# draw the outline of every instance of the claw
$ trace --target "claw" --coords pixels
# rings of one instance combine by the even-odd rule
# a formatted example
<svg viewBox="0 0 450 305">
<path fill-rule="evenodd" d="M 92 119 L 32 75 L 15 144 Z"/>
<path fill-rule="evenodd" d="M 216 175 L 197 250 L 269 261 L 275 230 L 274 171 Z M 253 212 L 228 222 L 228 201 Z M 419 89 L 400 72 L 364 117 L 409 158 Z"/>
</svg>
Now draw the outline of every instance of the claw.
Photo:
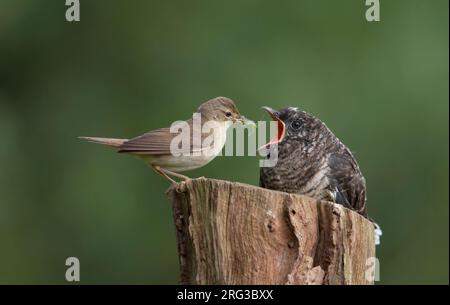
<svg viewBox="0 0 450 305">
<path fill-rule="evenodd" d="M 186 190 L 186 185 L 185 181 L 180 181 L 182 182 L 178 183 L 175 189 L 177 193 L 184 193 Z"/>
</svg>

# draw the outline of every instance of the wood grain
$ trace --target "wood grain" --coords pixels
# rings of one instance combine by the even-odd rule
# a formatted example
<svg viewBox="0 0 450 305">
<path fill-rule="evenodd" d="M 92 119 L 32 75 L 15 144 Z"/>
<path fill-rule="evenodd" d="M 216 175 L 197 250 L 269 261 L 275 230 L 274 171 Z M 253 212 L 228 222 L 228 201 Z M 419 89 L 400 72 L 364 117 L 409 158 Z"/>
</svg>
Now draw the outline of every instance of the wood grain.
<svg viewBox="0 0 450 305">
<path fill-rule="evenodd" d="M 373 284 L 372 280 L 366 280 L 367 259 L 375 256 L 373 224 L 360 215 L 339 205 L 303 196 L 269 190 L 249 185 L 218 180 L 200 178 L 186 181 L 179 185 L 178 190 L 170 188 L 167 193 L 173 204 L 173 214 L 177 235 L 181 284 Z"/>
</svg>

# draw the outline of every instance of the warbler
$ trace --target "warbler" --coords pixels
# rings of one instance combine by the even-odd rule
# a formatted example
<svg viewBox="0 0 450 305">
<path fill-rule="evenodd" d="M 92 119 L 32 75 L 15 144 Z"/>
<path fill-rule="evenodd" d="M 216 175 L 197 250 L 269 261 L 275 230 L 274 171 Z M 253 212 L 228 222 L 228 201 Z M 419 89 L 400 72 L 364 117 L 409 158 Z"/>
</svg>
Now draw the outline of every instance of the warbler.
<svg viewBox="0 0 450 305">
<path fill-rule="evenodd" d="M 91 137 L 79 137 L 90 142 L 109 146 L 114 148 L 120 153 L 126 153 L 134 155 L 145 161 L 149 165 L 158 173 L 173 183 L 177 183 L 171 177 L 176 177 L 185 180 L 190 178 L 179 173 L 202 167 L 214 159 L 221 152 L 226 140 L 227 130 L 233 123 L 250 124 L 254 123 L 240 114 L 233 100 L 225 97 L 216 97 L 201 104 L 197 110 L 199 122 L 197 125 L 195 117 L 178 123 L 171 128 L 160 128 L 131 139 L 126 139 Z M 178 137 L 181 144 L 188 143 L 180 148 L 177 141 Z M 210 125 L 205 132 L 206 123 Z M 173 131 L 179 129 L 177 133 Z"/>
</svg>

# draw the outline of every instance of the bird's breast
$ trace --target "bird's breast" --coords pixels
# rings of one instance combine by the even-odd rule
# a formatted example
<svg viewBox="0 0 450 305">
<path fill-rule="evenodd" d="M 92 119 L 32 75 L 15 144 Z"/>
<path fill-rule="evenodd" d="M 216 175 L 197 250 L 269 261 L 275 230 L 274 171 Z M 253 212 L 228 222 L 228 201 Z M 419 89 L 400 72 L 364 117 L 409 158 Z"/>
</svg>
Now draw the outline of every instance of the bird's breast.
<svg viewBox="0 0 450 305">
<path fill-rule="evenodd" d="M 319 199 L 325 199 L 328 195 L 327 189 L 329 185 L 329 181 L 327 175 L 328 168 L 324 159 L 314 162 L 310 162 L 294 154 L 289 156 L 285 156 L 279 159 L 277 164 L 273 167 L 263 168 L 261 170 L 261 183 L 267 188 L 291 193 L 295 193 L 305 195 Z"/>
</svg>

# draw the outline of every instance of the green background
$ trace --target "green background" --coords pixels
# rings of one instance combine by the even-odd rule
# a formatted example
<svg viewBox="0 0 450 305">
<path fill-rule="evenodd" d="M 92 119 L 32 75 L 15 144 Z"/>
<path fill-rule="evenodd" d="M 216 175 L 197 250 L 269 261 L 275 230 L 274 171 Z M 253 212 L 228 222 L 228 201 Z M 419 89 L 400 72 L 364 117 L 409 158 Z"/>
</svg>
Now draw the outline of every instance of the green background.
<svg viewBox="0 0 450 305">
<path fill-rule="evenodd" d="M 381 283 L 448 283 L 449 134 L 448 6 L 448 0 L 418 1 L 381 1 L 381 23 L 366 22 L 364 0 L 326 1 L 265 1 L 259 0 L 203 1 L 81 1 L 81 23 L 65 22 L 65 1 L 0 0 L 0 283 L 65 283 L 65 258 L 75 256 L 81 260 L 81 283 L 155 283 L 175 284 L 178 280 L 178 263 L 171 206 L 164 194 L 168 183 L 135 158 L 116 154 L 106 148 L 85 143 L 75 138 L 80 135 L 131 137 L 189 116 L 201 102 L 216 96 L 226 96 L 234 99 L 242 113 L 256 121 L 268 118 L 259 107 L 266 105 L 274 107 L 297 106 L 321 118 L 354 153 L 367 180 L 369 213 L 383 228 L 382 245 L 376 249 L 381 265 Z M 258 157 L 219 157 L 207 166 L 188 174 L 258 184 Z"/>
</svg>

